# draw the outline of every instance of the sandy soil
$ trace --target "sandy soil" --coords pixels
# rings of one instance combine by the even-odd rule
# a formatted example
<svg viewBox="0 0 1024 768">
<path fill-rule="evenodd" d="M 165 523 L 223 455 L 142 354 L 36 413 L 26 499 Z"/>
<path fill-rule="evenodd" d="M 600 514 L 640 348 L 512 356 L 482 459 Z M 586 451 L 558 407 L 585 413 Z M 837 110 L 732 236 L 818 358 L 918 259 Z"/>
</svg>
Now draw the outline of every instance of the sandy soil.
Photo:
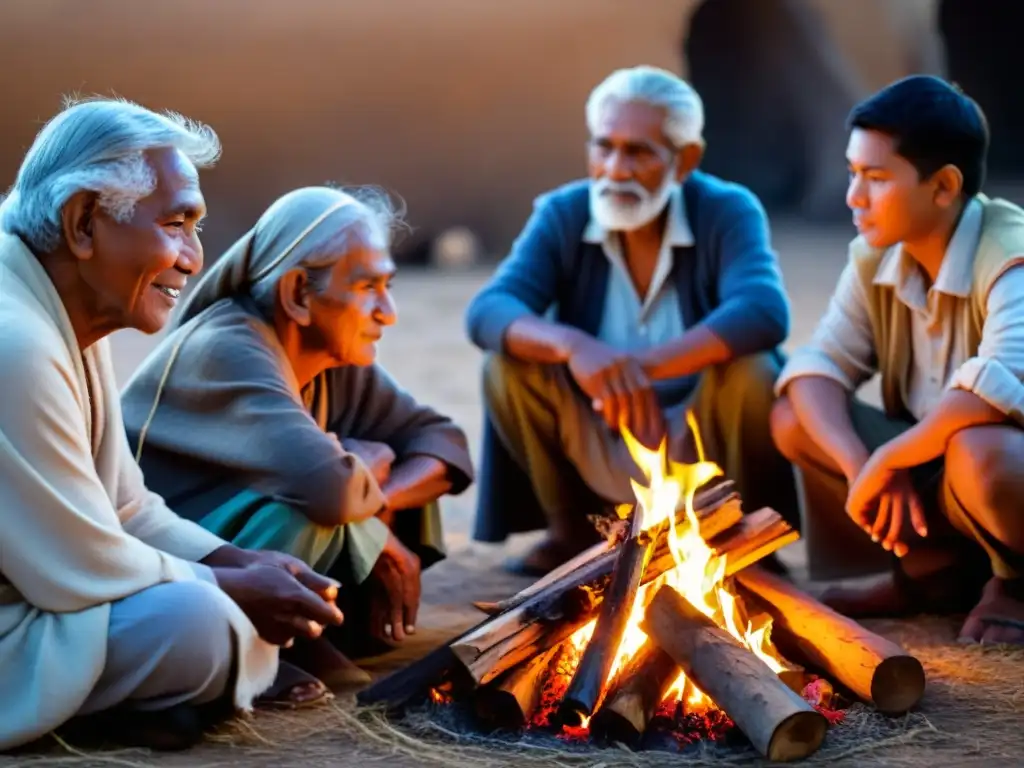
<svg viewBox="0 0 1024 768">
<path fill-rule="evenodd" d="M 928 634 L 926 625 L 904 623 L 891 629 L 898 637 L 910 632 L 922 646 L 941 649 L 930 651 L 929 674 L 939 681 L 930 689 L 923 715 L 906 725 L 934 735 L 936 728 L 963 735 L 963 748 L 943 742 L 942 749 L 925 740 L 908 751 L 901 745 L 861 755 L 850 764 L 930 761 L 934 765 L 967 765 L 987 755 L 985 763 L 993 766 L 1024 752 L 1017 731 L 1024 708 L 1024 656 L 1012 654 L 993 658 L 950 646 L 952 625 L 942 624 L 937 634 Z M 409 270 L 401 272 L 394 286 L 400 312 L 399 324 L 390 330 L 382 344 L 381 361 L 417 396 L 451 415 L 464 426 L 476 450 L 480 426 L 478 383 L 479 353 L 465 341 L 461 316 L 466 302 L 487 277 L 487 269 L 455 274 Z M 231 736 L 213 740 L 186 755 L 160 756 L 139 752 L 120 752 L 87 759 L 62 751 L 19 759 L 51 764 L 73 760 L 82 764 L 266 765 L 303 764 L 342 765 L 369 759 L 389 759 L 400 766 L 428 759 L 399 742 L 351 736 L 358 725 L 329 713 L 307 713 L 305 721 L 264 714 L 257 716 L 247 737 Z M 423 624 L 415 643 L 375 665 L 380 670 L 397 667 L 479 619 L 469 601 L 502 597 L 524 585 L 497 568 L 501 559 L 530 543 L 524 536 L 503 547 L 479 545 L 468 540 L 475 506 L 472 488 L 461 497 L 447 500 L 444 510 L 450 558 L 425 574 Z M 776 239 L 788 288 L 795 301 L 791 347 L 806 340 L 823 310 L 845 258 L 846 229 L 815 229 L 784 223 L 776 225 Z M 151 338 L 125 332 L 114 338 L 119 376 L 123 382 L 154 342 Z M 964 687 L 961 669 L 985 670 L 974 675 L 980 688 Z M 985 735 L 978 731 L 972 713 L 985 710 Z M 797 567 L 802 560 L 798 543 L 786 556 Z M 595 754 L 593 764 L 620 764 L 606 755 Z M 993 701 L 999 701 L 1001 717 L 994 720 L 991 715 Z"/>
</svg>

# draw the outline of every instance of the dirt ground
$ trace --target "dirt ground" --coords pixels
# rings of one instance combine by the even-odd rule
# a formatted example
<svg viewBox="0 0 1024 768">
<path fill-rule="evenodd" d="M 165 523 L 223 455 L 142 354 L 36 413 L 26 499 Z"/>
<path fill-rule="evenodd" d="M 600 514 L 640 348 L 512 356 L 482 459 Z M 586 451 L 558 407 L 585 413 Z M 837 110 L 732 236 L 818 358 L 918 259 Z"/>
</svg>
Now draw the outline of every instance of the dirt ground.
<svg viewBox="0 0 1024 768">
<path fill-rule="evenodd" d="M 923 619 L 880 626 L 920 655 L 929 674 L 929 688 L 919 713 L 882 724 L 851 718 L 840 741 L 819 755 L 830 764 L 867 765 L 1024 765 L 1024 653 L 956 646 L 953 622 Z M 531 763 L 596 766 L 678 764 L 667 756 L 642 758 L 616 750 L 571 756 L 543 752 L 503 754 L 500 745 L 473 746 L 446 733 L 426 742 L 370 719 L 355 719 L 349 702 L 339 699 L 335 708 L 301 714 L 260 713 L 251 721 L 236 725 L 188 754 L 165 756 L 130 750 L 84 755 L 70 745 L 14 758 L 0 758 L 0 766 L 18 764 L 254 766 L 291 765 L 354 765 L 382 761 L 390 765 L 441 764 L 482 766 Z M 381 361 L 417 396 L 453 416 L 466 430 L 476 451 L 480 426 L 478 383 L 479 353 L 465 341 L 461 315 L 468 300 L 487 277 L 487 270 L 453 273 L 406 270 L 399 274 L 395 287 L 400 314 L 399 324 L 387 333 L 381 348 Z M 444 511 L 450 558 L 425 573 L 422 626 L 413 644 L 374 664 L 378 671 L 395 668 L 480 619 L 469 602 L 504 597 L 525 585 L 498 568 L 502 558 L 529 545 L 529 537 L 521 537 L 502 547 L 470 542 L 475 493 L 472 488 L 461 497 L 447 500 Z M 845 258 L 846 229 L 816 228 L 777 223 L 775 239 L 795 312 L 790 347 L 806 340 L 823 309 Z M 119 375 L 124 382 L 154 340 L 128 332 L 114 337 Z M 799 542 L 784 555 L 798 569 L 802 559 Z M 438 741 L 470 751 L 450 754 L 436 748 Z M 740 755 L 715 762 L 748 761 Z M 877 398 L 877 389 L 868 388 L 868 399 Z"/>
</svg>

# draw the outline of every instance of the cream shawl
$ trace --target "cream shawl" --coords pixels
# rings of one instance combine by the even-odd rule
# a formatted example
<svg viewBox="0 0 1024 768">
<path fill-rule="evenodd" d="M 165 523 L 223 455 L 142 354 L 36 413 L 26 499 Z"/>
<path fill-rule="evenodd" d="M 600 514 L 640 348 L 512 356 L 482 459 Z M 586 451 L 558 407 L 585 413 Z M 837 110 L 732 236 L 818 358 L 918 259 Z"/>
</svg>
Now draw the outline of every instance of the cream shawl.
<svg viewBox="0 0 1024 768">
<path fill-rule="evenodd" d="M 0 725 L 0 749 L 8 749 L 33 740 L 63 723 L 78 711 L 104 669 L 111 603 L 161 583 L 213 578 L 209 569 L 195 563 L 225 542 L 194 524 L 175 515 L 160 497 L 148 491 L 126 440 L 108 342 L 102 341 L 81 352 L 60 298 L 35 255 L 14 235 L 0 234 L 0 499 L 0 696 L 4 701 Z M 233 702 L 243 710 L 274 681 L 278 649 L 260 640 L 251 622 L 225 593 L 222 601 L 237 638 L 238 670 Z"/>
</svg>

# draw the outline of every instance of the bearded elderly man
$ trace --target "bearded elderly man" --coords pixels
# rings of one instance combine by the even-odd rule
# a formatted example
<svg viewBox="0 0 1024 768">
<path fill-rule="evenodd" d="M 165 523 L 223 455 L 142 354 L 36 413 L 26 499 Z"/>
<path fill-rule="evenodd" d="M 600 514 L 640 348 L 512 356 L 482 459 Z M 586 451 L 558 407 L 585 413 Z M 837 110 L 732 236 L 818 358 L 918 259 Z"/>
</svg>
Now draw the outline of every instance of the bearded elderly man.
<svg viewBox="0 0 1024 768">
<path fill-rule="evenodd" d="M 512 569 L 531 575 L 546 573 L 596 540 L 587 516 L 634 498 L 628 479 L 635 469 L 619 433 L 622 423 L 649 445 L 668 432 L 676 456 L 687 459 L 685 409 L 693 409 L 707 455 L 737 482 L 748 511 L 768 504 L 787 516 L 796 510 L 791 468 L 773 446 L 769 428 L 773 383 L 782 366 L 778 347 L 788 335 L 789 310 L 763 207 L 750 191 L 696 170 L 703 155 L 703 107 L 697 92 L 674 74 L 647 66 L 614 72 L 593 91 L 587 104 L 589 180 L 572 182 L 538 198 L 530 220 L 495 275 L 468 307 L 467 324 L 472 341 L 489 353 L 484 376 L 486 415 L 476 539 L 494 541 L 544 525 L 538 511 L 547 518 L 548 537 Z"/>
<path fill-rule="evenodd" d="M 162 329 L 187 278 L 201 268 L 204 254 L 196 232 L 206 210 L 196 169 L 213 163 L 220 147 L 212 130 L 123 101 L 96 100 L 72 105 L 41 129 L 0 209 L 0 367 L 3 379 L 0 421 L 0 692 L 5 703 L 0 723 L 0 750 L 22 745 L 78 716 L 93 715 L 89 726 L 110 725 L 112 739 L 166 747 L 184 747 L 202 737 L 201 708 L 221 703 L 245 709 L 275 681 L 279 646 L 342 619 L 333 601 L 338 587 L 296 560 L 280 554 L 245 552 L 173 513 L 158 495 L 149 492 L 125 436 L 107 335 L 124 327 L 152 333 Z M 322 685 L 289 683 L 292 702 L 323 696 Z"/>
</svg>

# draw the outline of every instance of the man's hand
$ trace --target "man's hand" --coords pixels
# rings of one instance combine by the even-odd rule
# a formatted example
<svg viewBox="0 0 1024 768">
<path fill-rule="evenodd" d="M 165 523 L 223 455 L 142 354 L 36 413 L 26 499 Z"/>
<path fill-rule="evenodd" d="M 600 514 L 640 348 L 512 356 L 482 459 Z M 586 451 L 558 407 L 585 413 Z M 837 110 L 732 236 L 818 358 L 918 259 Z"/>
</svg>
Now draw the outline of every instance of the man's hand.
<svg viewBox="0 0 1024 768">
<path fill-rule="evenodd" d="M 215 568 L 214 573 L 222 590 L 235 601 L 252 622 L 263 639 L 278 645 L 286 645 L 297 635 L 313 638 L 319 637 L 325 624 L 342 624 L 343 617 L 336 605 L 305 585 L 287 569 L 274 565 L 254 564 L 243 568 Z M 319 580 L 324 578 L 313 574 Z"/>
<path fill-rule="evenodd" d="M 571 376 L 590 399 L 594 410 L 600 412 L 610 428 L 617 431 L 624 423 L 638 440 L 648 446 L 657 446 L 664 434 L 664 425 L 660 408 L 650 381 L 635 357 L 615 349 L 591 337 L 581 336 L 574 343 L 568 359 L 568 366 Z"/>
<path fill-rule="evenodd" d="M 286 553 L 267 550 L 251 551 L 249 566 L 262 565 L 279 568 L 294 576 L 304 586 L 317 594 L 326 601 L 333 604 L 337 599 L 340 583 L 335 580 L 317 573 L 304 562 Z"/>
<path fill-rule="evenodd" d="M 908 471 L 900 468 L 892 468 L 889 464 L 886 446 L 882 446 L 872 455 L 850 487 L 846 510 L 854 521 L 886 549 L 901 557 L 908 551 L 906 523 L 908 519 L 913 529 L 921 537 L 927 536 L 927 526 L 923 505 L 912 484 Z"/>
<path fill-rule="evenodd" d="M 371 572 L 371 581 L 374 592 L 371 604 L 370 623 L 371 633 L 379 639 L 403 640 L 407 634 L 414 634 L 420 597 L 420 562 L 418 557 L 404 546 L 393 533 L 389 533 L 388 539 Z"/>
<path fill-rule="evenodd" d="M 343 448 L 357 456 L 368 466 L 379 486 L 383 486 L 389 479 L 392 467 L 396 459 L 396 454 L 388 445 L 378 442 L 346 438 L 342 442 Z"/>
</svg>

